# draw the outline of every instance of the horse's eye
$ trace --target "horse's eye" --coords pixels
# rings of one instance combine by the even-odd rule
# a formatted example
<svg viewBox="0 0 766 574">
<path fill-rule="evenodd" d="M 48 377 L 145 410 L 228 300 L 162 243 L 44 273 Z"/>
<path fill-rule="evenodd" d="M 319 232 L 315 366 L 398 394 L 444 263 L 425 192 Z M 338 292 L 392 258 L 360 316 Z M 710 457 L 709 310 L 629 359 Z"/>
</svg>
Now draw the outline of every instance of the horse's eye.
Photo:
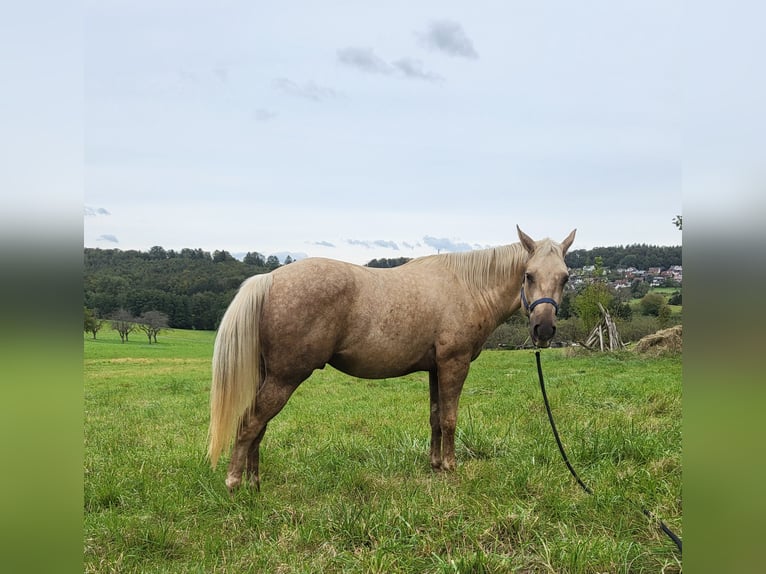
<svg viewBox="0 0 766 574">
<path fill-rule="evenodd" d="M 527 282 L 532 283 L 534 282 L 534 276 L 531 274 L 529 273 L 525 273 Z"/>
</svg>

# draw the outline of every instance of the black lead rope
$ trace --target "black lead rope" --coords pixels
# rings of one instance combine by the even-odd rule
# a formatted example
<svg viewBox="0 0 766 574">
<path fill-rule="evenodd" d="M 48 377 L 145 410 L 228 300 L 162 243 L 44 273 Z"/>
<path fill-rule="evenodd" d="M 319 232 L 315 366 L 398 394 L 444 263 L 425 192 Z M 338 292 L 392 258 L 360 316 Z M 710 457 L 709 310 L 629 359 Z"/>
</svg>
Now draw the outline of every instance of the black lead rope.
<svg viewBox="0 0 766 574">
<path fill-rule="evenodd" d="M 571 474 L 586 493 L 593 494 L 593 491 L 583 482 L 574 469 L 569 461 L 563 446 L 556 427 L 549 403 L 545 387 L 541 364 L 540 351 L 536 351 L 535 354 L 540 385 L 549 421 L 560 452 L 565 463 Z M 642 512 L 648 519 L 657 521 L 661 530 L 675 543 L 680 553 L 682 553 L 682 540 L 661 520 L 657 518 L 654 514 L 644 507 L 641 507 Z"/>
</svg>

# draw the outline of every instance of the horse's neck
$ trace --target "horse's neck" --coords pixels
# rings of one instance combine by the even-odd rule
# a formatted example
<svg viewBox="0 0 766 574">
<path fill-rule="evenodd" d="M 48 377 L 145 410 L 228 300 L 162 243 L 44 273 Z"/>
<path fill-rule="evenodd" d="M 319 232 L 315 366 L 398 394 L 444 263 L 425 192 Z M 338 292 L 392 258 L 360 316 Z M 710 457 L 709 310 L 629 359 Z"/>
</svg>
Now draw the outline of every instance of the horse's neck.
<svg viewBox="0 0 766 574">
<path fill-rule="evenodd" d="M 486 283 L 475 287 L 479 300 L 487 313 L 497 325 L 505 321 L 516 311 L 520 308 L 520 293 L 523 276 L 528 255 L 519 242 L 512 245 L 496 248 L 495 256 L 486 276 Z"/>
<path fill-rule="evenodd" d="M 466 286 L 472 299 L 480 305 L 489 320 L 499 324 L 505 320 L 519 308 L 521 283 L 528 256 L 526 251 L 520 243 L 466 253 L 455 253 L 429 256 L 412 261 L 409 265 L 422 266 L 433 266 L 450 269 Z"/>
<path fill-rule="evenodd" d="M 508 319 L 511 315 L 519 309 L 521 305 L 520 294 L 523 271 L 512 275 L 510 280 L 506 279 L 504 282 L 500 282 L 484 290 L 482 298 L 483 304 L 496 326 Z"/>
</svg>

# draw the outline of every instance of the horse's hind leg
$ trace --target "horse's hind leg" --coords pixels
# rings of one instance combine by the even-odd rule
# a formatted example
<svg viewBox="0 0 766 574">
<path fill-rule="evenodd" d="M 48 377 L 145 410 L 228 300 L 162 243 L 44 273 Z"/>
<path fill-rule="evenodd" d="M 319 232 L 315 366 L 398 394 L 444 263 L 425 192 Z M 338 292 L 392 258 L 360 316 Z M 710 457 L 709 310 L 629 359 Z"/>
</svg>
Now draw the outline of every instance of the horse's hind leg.
<svg viewBox="0 0 766 574">
<path fill-rule="evenodd" d="M 257 491 L 260 491 L 259 462 L 259 449 L 261 441 L 266 431 L 267 425 L 265 425 L 261 431 L 251 444 L 248 453 L 246 467 L 246 476 L 251 485 L 255 486 Z"/>
<path fill-rule="evenodd" d="M 430 459 L 431 465 L 434 470 L 441 470 L 442 458 L 442 435 L 440 419 L 439 402 L 439 390 L 437 372 L 434 370 L 429 372 L 430 410 L 431 442 L 430 445 Z"/>
<path fill-rule="evenodd" d="M 232 452 L 226 480 L 226 485 L 231 492 L 242 483 L 242 475 L 248 462 L 248 477 L 251 483 L 259 487 L 260 483 L 258 465 L 259 446 L 265 432 L 267 423 L 280 412 L 295 389 L 303 379 L 293 384 L 286 384 L 267 375 L 257 394 L 254 408 L 251 408 L 240 427 Z"/>
</svg>

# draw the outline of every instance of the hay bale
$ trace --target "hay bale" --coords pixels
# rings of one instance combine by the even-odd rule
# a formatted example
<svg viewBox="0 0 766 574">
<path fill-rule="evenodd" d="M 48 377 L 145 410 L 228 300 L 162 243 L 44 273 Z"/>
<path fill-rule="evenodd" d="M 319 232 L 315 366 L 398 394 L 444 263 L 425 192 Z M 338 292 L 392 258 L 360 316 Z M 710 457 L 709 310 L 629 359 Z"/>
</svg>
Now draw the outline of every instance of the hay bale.
<svg viewBox="0 0 766 574">
<path fill-rule="evenodd" d="M 655 356 L 667 354 L 680 354 L 682 351 L 682 325 L 676 325 L 676 326 L 656 332 L 650 335 L 644 337 L 635 344 L 634 352 L 644 354 Z"/>
</svg>

